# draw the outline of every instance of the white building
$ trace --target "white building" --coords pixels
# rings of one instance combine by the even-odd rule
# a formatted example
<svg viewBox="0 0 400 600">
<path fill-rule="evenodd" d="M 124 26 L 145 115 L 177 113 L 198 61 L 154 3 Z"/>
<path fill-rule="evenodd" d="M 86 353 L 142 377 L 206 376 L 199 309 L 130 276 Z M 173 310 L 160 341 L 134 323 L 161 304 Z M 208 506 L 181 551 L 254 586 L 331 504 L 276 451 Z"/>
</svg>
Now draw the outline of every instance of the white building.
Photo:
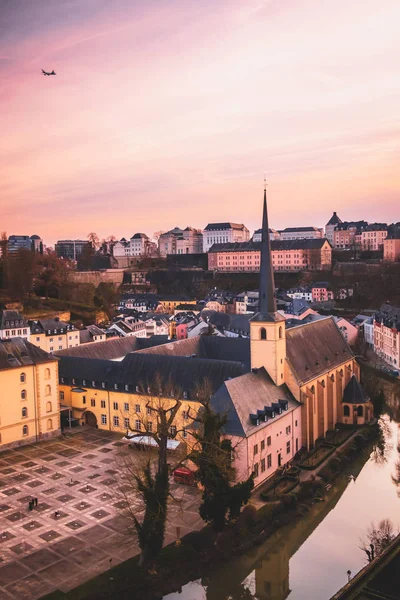
<svg viewBox="0 0 400 600">
<path fill-rule="evenodd" d="M 307 288 L 294 288 L 287 290 L 286 294 L 291 298 L 296 299 L 301 299 L 310 302 L 312 301 L 312 290 Z"/>
<path fill-rule="evenodd" d="M 123 238 L 115 243 L 113 249 L 113 254 L 115 258 L 122 257 L 142 256 L 148 254 L 149 254 L 148 248 L 149 250 L 150 241 L 147 235 L 142 233 L 136 233 L 131 237 L 129 241 Z"/>
<path fill-rule="evenodd" d="M 319 239 L 324 237 L 323 230 L 315 227 L 295 227 L 291 228 L 289 227 L 279 231 L 280 239 L 285 240 L 311 239 Z"/>
<path fill-rule="evenodd" d="M 281 239 L 280 232 L 274 229 L 269 228 L 269 231 L 271 240 L 277 240 Z M 259 230 L 255 230 L 252 239 L 253 242 L 261 242 L 262 240 L 262 229 L 257 229 Z"/>
<path fill-rule="evenodd" d="M 342 223 L 341 219 L 338 217 L 336 211 L 335 213 L 334 211 L 332 216 L 328 222 L 325 227 L 325 237 L 327 238 L 333 248 L 334 242 L 334 232 L 336 225 Z"/>
<path fill-rule="evenodd" d="M 400 363 L 400 308 L 386 303 L 381 306 L 379 311 L 374 315 L 374 350 L 381 358 L 396 369 L 399 369 Z"/>
<path fill-rule="evenodd" d="M 381 223 L 376 223 L 370 224 L 361 233 L 361 242 L 362 250 L 369 251 L 378 251 L 383 249 L 384 241 L 388 234 L 388 228 L 387 224 Z"/>
<path fill-rule="evenodd" d="M 249 240 L 249 231 L 245 225 L 227 222 L 221 223 L 211 223 L 207 225 L 203 232 L 203 251 L 207 253 L 213 244 L 228 243 L 245 242 Z"/>
<path fill-rule="evenodd" d="M 191 227 L 187 227 L 183 230 L 178 227 L 175 228 L 167 232 L 161 234 L 158 241 L 158 248 L 161 256 L 165 256 L 169 254 L 195 254 L 203 252 L 203 236 L 202 231 Z"/>
<path fill-rule="evenodd" d="M 108 332 L 114 332 L 121 337 L 127 337 L 134 336 L 140 338 L 147 338 L 146 326 L 144 322 L 130 322 L 127 320 L 118 320 L 109 327 Z"/>
<path fill-rule="evenodd" d="M 24 318 L 18 311 L 12 310 L 3 310 L 1 315 L 0 326 L 0 339 L 9 339 L 13 337 L 21 337 L 25 339 L 30 340 L 30 330 L 29 326 L 27 322 Z"/>
</svg>

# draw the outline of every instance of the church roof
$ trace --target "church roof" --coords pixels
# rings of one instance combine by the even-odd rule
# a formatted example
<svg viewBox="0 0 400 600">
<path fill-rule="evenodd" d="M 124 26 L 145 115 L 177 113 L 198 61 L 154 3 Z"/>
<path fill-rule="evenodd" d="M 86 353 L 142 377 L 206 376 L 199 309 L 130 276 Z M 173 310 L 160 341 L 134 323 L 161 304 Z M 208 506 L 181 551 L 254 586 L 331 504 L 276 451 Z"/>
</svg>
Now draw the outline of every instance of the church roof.
<svg viewBox="0 0 400 600">
<path fill-rule="evenodd" d="M 327 371 L 333 369 L 347 360 L 354 356 L 352 351 L 346 342 L 332 317 L 328 317 L 300 325 L 286 330 L 286 342 L 287 358 L 300 385 L 323 374 Z"/>
<path fill-rule="evenodd" d="M 263 213 L 262 228 L 262 235 L 260 259 L 259 303 L 258 304 L 258 312 L 263 316 L 276 312 L 275 289 L 272 263 L 271 244 L 269 235 L 268 216 L 266 194 L 266 189 L 264 189 Z"/>
<path fill-rule="evenodd" d="M 59 357 L 76 357 L 111 360 L 123 357 L 129 353 L 159 344 L 164 344 L 167 340 L 167 336 L 153 336 L 150 338 L 138 338 L 134 336 L 128 336 L 121 338 L 112 338 L 104 341 L 91 343 L 86 345 L 74 347 L 55 352 L 55 355 Z"/>
<path fill-rule="evenodd" d="M 354 374 L 353 374 L 349 382 L 345 388 L 343 395 L 343 403 L 356 404 L 365 403 L 369 401 L 369 399 L 365 391 L 357 379 Z"/>
</svg>

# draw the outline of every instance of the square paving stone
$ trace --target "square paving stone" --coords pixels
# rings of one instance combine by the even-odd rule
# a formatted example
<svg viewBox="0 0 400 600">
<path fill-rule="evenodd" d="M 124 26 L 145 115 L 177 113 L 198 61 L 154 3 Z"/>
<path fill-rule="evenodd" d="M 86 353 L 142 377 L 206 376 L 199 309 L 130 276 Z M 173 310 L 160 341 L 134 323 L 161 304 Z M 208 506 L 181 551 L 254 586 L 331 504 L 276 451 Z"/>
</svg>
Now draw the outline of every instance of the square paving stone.
<svg viewBox="0 0 400 600">
<path fill-rule="evenodd" d="M 100 484 L 107 486 L 115 485 L 114 484 L 118 482 L 114 479 L 112 478 L 108 478 L 100 482 Z"/>
<path fill-rule="evenodd" d="M 29 571 L 27 568 L 15 561 L 4 566 L 0 567 L 0 586 L 4 586 L 26 576 L 29 575 Z M 19 598 L 19 596 L 14 596 L 14 598 Z"/>
<path fill-rule="evenodd" d="M 80 534 L 79 535 L 80 538 L 91 544 L 96 544 L 110 536 L 110 530 L 103 526 L 99 524 L 88 529 Z"/>
<path fill-rule="evenodd" d="M 18 502 L 22 503 L 20 504 L 26 503 L 27 505 L 32 498 L 32 495 L 26 495 L 26 496 L 18 498 Z"/>
<path fill-rule="evenodd" d="M 83 493 L 88 494 L 92 493 L 98 489 L 88 485 L 87 485 L 84 487 L 79 489 L 79 491 Z"/>
<path fill-rule="evenodd" d="M 124 446 L 124 443 L 118 441 L 118 442 L 113 443 L 112 445 L 116 447 L 119 447 Z"/>
<path fill-rule="evenodd" d="M 26 485 L 31 488 L 35 488 L 40 486 L 45 484 L 43 483 L 45 482 L 38 480 L 33 480 L 26 484 Z"/>
<path fill-rule="evenodd" d="M 23 463 L 21 466 L 25 468 L 31 468 L 35 466 L 37 466 L 38 463 L 32 461 L 28 461 L 30 462 Z"/>
<path fill-rule="evenodd" d="M 0 535 L 0 544 L 7 541 L 12 539 L 16 537 L 15 535 L 8 531 L 3 531 Z"/>
<path fill-rule="evenodd" d="M 105 470 L 105 474 L 106 473 L 110 475 L 113 475 L 117 474 L 118 471 L 117 471 L 113 469 L 109 469 Z"/>
<path fill-rule="evenodd" d="M 37 506 L 35 506 L 34 510 L 40 513 L 45 511 L 46 510 L 50 508 L 50 507 L 51 506 L 44 502 L 40 502 L 40 500 Z"/>
<path fill-rule="evenodd" d="M 100 451 L 98 452 L 107 453 L 112 452 L 112 449 L 110 448 L 102 448 L 98 450 Z"/>
<path fill-rule="evenodd" d="M 81 484 L 81 482 L 77 480 L 71 479 L 66 485 L 69 487 L 73 487 L 79 484 Z"/>
<path fill-rule="evenodd" d="M 8 486 L 9 484 L 8 482 L 4 480 L 0 480 L 0 488 L 2 488 Z"/>
<path fill-rule="evenodd" d="M 1 494 L 2 493 L 8 496 L 11 496 L 21 492 L 22 491 L 16 488 L 10 488 L 6 490 L 2 490 Z"/>
<path fill-rule="evenodd" d="M 26 457 L 20 454 L 15 454 L 6 458 L 7 462 L 11 464 L 17 464 L 25 461 L 26 459 Z"/>
<path fill-rule="evenodd" d="M 92 480 L 97 478 L 101 476 L 99 473 L 95 473 L 90 475 L 89 474 L 88 479 L 91 479 Z"/>
<path fill-rule="evenodd" d="M 11 508 L 10 506 L 5 504 L 1 504 L 0 507 L 0 513 L 4 512 L 10 509 Z"/>
<path fill-rule="evenodd" d="M 6 475 L 17 472 L 16 471 L 16 470 L 10 467 L 2 469 L 1 468 L 0 472 L 5 475 Z"/>
<path fill-rule="evenodd" d="M 76 498 L 73 496 L 68 494 L 64 494 L 64 495 L 58 497 L 57 500 L 64 503 Z"/>
<path fill-rule="evenodd" d="M 62 511 L 58 511 L 58 515 L 57 517 L 54 510 L 50 518 L 56 521 L 62 520 L 61 519 L 69 516 L 69 514 Z"/>
<path fill-rule="evenodd" d="M 62 581 L 66 578 L 67 574 L 71 574 L 78 570 L 81 571 L 80 566 L 65 559 L 62 559 L 57 562 L 47 567 L 39 572 L 38 575 L 51 583 L 54 588 L 54 582 Z"/>
<path fill-rule="evenodd" d="M 67 461 L 61 461 L 56 463 L 56 466 L 61 467 L 66 467 L 70 465 L 71 463 Z"/>
<path fill-rule="evenodd" d="M 50 478 L 50 479 L 55 480 L 57 480 L 65 477 L 66 476 L 62 474 L 57 472 L 58 473 L 53 474 Z"/>
<path fill-rule="evenodd" d="M 110 458 L 105 458 L 100 461 L 105 464 L 110 464 L 115 462 L 115 460 Z"/>
<path fill-rule="evenodd" d="M 81 452 L 73 449 L 72 448 L 68 448 L 68 449 L 58 452 L 59 455 L 66 457 L 73 457 L 77 456 L 81 454 Z"/>
<path fill-rule="evenodd" d="M 24 473 L 21 473 L 13 477 L 13 481 L 18 482 L 25 482 L 30 479 L 30 476 Z"/>
<path fill-rule="evenodd" d="M 7 519 L 12 522 L 15 522 L 27 517 L 28 516 L 27 514 L 23 514 L 20 510 L 19 512 L 15 512 L 11 514 L 6 516 Z"/>
<path fill-rule="evenodd" d="M 47 456 L 43 456 L 42 459 L 43 460 L 47 462 L 50 462 L 57 459 L 57 456 L 51 455 L 45 455 Z"/>
<path fill-rule="evenodd" d="M 97 455 L 91 454 L 86 454 L 88 455 L 84 455 L 82 458 L 86 460 L 86 459 L 90 460 L 97 457 L 95 456 Z"/>
<path fill-rule="evenodd" d="M 51 590 L 52 586 L 38 577 L 35 573 L 30 575 L 7 586 L 6 590 L 11 594 L 13 598 L 18 598 L 18 600 L 29 600 L 29 599 L 48 594 Z"/>
<path fill-rule="evenodd" d="M 38 550 L 19 560 L 25 566 L 35 571 L 44 568 L 53 563 L 59 560 L 59 558 L 51 549 L 47 548 L 43 548 Z"/>
<path fill-rule="evenodd" d="M 105 517 L 110 515 L 111 514 L 102 509 L 101 509 L 99 510 L 98 510 L 93 513 L 91 513 L 91 516 L 99 520 L 105 518 Z"/>
<path fill-rule="evenodd" d="M 59 491 L 58 488 L 49 488 L 45 490 L 41 490 L 41 494 L 50 495 L 51 495 Z"/>
<path fill-rule="evenodd" d="M 83 467 L 77 466 L 75 467 L 70 469 L 70 471 L 77 473 L 81 472 L 85 470 Z"/>
<path fill-rule="evenodd" d="M 23 524 L 23 528 L 28 531 L 32 531 L 36 529 L 41 528 L 43 525 L 37 521 L 32 520 L 24 525 Z"/>
<path fill-rule="evenodd" d="M 75 508 L 77 510 L 81 511 L 91 507 L 92 505 L 84 501 L 82 501 L 79 503 L 74 505 L 73 508 Z"/>
<path fill-rule="evenodd" d="M 10 547 L 10 550 L 17 554 L 17 555 L 26 553 L 27 552 L 33 548 L 34 547 L 26 542 L 23 542 L 14 546 Z"/>
<path fill-rule="evenodd" d="M 102 559 L 106 559 L 108 555 L 98 547 L 92 548 L 94 547 L 88 547 L 90 548 L 85 548 L 78 552 L 73 555 L 73 559 L 74 563 L 76 563 L 85 567 L 89 564 L 95 564 Z"/>
<path fill-rule="evenodd" d="M 58 554 L 65 556 L 70 555 L 70 554 L 82 549 L 85 545 L 84 541 L 74 536 L 69 537 L 64 539 L 52 545 L 52 550 Z"/>
<path fill-rule="evenodd" d="M 102 468 L 100 466 L 95 464 L 92 464 L 88 466 L 92 469 L 98 469 Z"/>
<path fill-rule="evenodd" d="M 51 470 L 50 468 L 42 466 L 42 467 L 39 468 L 34 470 L 33 472 L 37 474 L 44 474 L 50 472 Z"/>
<path fill-rule="evenodd" d="M 67 527 L 73 530 L 77 530 L 85 526 L 85 525 L 82 521 L 76 520 L 75 520 L 66 524 Z"/>
<path fill-rule="evenodd" d="M 61 534 L 53 530 L 51 530 L 49 531 L 44 533 L 39 536 L 42 539 L 48 542 L 51 541 L 52 541 L 62 536 L 61 535 Z"/>
<path fill-rule="evenodd" d="M 112 505 L 114 506 L 114 507 L 118 509 L 123 509 L 128 507 L 128 502 L 124 500 L 118 502 Z"/>
<path fill-rule="evenodd" d="M 113 497 L 112 495 L 105 492 L 104 492 L 99 496 L 97 496 L 97 499 L 104 502 L 112 499 Z"/>
</svg>

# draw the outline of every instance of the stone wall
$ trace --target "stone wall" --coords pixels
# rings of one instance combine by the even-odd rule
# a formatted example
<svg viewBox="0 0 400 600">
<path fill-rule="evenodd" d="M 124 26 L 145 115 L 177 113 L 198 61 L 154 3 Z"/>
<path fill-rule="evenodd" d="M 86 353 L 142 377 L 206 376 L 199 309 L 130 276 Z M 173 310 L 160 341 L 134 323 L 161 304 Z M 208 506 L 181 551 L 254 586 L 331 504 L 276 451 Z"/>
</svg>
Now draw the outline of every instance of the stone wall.
<svg viewBox="0 0 400 600">
<path fill-rule="evenodd" d="M 101 283 L 109 283 L 118 286 L 123 283 L 124 273 L 124 269 L 107 269 L 99 271 L 74 271 L 69 274 L 69 279 L 73 282 L 77 284 L 93 284 L 96 288 Z"/>
</svg>

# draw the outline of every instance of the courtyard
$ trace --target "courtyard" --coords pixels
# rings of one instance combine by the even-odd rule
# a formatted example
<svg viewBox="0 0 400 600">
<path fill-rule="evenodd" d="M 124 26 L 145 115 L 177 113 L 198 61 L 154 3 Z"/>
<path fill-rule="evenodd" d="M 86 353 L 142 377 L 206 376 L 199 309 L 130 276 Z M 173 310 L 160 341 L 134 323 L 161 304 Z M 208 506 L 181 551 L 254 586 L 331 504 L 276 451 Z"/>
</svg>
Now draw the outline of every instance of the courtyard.
<svg viewBox="0 0 400 600">
<path fill-rule="evenodd" d="M 88 428 L 82 428 L 57 439 L 1 452 L 0 458 L 0 599 L 21 599 L 34 600 L 56 589 L 66 591 L 140 552 L 136 540 L 127 531 L 129 522 L 124 511 L 125 501 L 117 492 L 120 474 L 118 465 L 122 455 L 137 452 L 120 441 L 120 434 Z M 171 492 L 178 503 L 171 501 L 165 539 L 166 544 L 176 539 L 176 528 L 180 528 L 180 536 L 202 527 L 203 523 L 198 513 L 199 496 L 196 489 L 172 483 Z M 38 498 L 38 505 L 29 511 L 29 500 Z"/>
</svg>

